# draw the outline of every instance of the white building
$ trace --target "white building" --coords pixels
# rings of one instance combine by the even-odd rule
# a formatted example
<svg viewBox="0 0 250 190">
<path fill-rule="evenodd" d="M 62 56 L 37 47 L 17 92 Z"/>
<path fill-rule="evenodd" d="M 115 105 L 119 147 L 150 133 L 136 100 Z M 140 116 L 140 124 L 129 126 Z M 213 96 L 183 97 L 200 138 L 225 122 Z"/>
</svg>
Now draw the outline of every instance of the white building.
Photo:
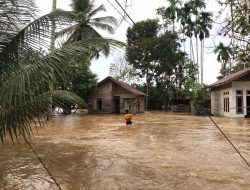
<svg viewBox="0 0 250 190">
<path fill-rule="evenodd" d="M 226 77 L 214 83 L 209 86 L 211 89 L 211 113 L 214 115 L 219 115 L 229 117 L 245 117 L 249 116 L 250 118 L 250 68 L 247 68 Z"/>
</svg>

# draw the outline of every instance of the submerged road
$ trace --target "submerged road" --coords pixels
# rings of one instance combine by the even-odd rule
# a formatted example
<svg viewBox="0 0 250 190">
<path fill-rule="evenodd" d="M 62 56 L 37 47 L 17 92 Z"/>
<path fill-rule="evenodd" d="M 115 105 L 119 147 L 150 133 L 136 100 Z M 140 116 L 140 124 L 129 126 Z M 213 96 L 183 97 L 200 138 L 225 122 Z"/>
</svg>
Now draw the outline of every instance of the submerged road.
<svg viewBox="0 0 250 190">
<path fill-rule="evenodd" d="M 210 190 L 214 189 L 225 190 L 250 190 L 250 169 L 214 125 L 209 118 L 186 115 L 174 115 L 158 112 L 147 112 L 135 116 L 133 125 L 129 127 L 124 124 L 123 115 L 72 115 L 55 118 L 54 122 L 34 133 L 31 144 L 59 184 L 63 190 L 89 189 L 94 190 L 132 190 L 136 189 L 149 190 Z M 24 141 L 17 144 L 7 143 L 0 147 L 0 190 L 33 190 L 58 189 L 53 181 Z M 246 159 L 250 162 L 250 119 L 234 119 L 218 117 L 213 117 L 215 122 L 217 123 Z"/>
</svg>

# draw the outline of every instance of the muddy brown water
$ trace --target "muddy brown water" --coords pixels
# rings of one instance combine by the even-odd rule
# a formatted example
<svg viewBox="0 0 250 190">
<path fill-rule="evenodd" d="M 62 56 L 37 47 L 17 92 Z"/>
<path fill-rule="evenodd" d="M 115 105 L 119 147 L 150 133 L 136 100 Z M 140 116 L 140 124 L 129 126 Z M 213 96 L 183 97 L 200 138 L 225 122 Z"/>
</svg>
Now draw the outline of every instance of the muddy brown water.
<svg viewBox="0 0 250 190">
<path fill-rule="evenodd" d="M 63 190 L 89 189 L 94 190 L 131 190 L 136 189 L 149 190 L 161 189 L 168 190 L 212 190 L 216 189 L 223 190 L 235 190 L 239 189 L 250 190 L 250 169 L 244 162 L 207 117 L 197 117 L 189 115 L 175 115 L 158 112 L 147 112 L 135 116 L 133 125 L 129 127 L 124 124 L 123 115 L 83 115 L 79 114 L 55 118 L 54 121 L 34 135 L 31 143 Z M 12 145 L 8 143 L 0 147 L 0 190 L 33 190 L 57 189 L 53 181 L 32 152 L 22 140 L 19 144 Z M 215 117 L 214 119 L 242 153 L 245 158 L 250 162 L 250 119 L 234 119 Z"/>
</svg>

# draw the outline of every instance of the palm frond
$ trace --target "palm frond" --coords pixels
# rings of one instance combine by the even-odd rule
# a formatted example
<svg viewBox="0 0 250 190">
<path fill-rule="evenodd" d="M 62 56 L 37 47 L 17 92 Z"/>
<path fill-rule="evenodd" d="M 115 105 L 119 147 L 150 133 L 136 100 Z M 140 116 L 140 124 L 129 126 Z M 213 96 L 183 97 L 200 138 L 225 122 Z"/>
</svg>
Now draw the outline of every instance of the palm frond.
<svg viewBox="0 0 250 190">
<path fill-rule="evenodd" d="M 89 19 L 90 18 L 94 16 L 98 13 L 102 11 L 106 11 L 106 10 L 103 4 L 101 5 L 97 8 L 93 10 L 93 11 L 88 14 Z"/>
<path fill-rule="evenodd" d="M 59 29 L 61 25 L 62 26 L 64 27 L 68 25 L 72 22 L 71 16 L 72 16 L 71 12 L 66 12 L 58 10 L 58 11 L 53 12 L 43 16 L 35 20 L 20 30 L 15 32 L 11 37 L 12 38 L 5 39 L 5 43 L 0 50 L 0 60 L 3 62 L 0 64 L 9 64 L 6 61 L 16 57 L 22 55 L 22 53 L 28 51 L 26 50 L 31 48 L 37 51 L 41 51 L 41 49 L 48 49 L 50 45 L 50 41 L 51 29 L 52 21 L 56 21 L 55 22 Z M 4 40 L 4 36 L 0 36 L 0 40 Z M 61 13 L 64 12 L 64 14 Z"/>
<path fill-rule="evenodd" d="M 1 26 L 0 35 L 0 50 L 2 49 L 2 45 L 4 47 L 6 43 L 10 39 L 18 32 L 19 32 L 20 28 L 24 27 L 28 23 L 34 18 L 36 11 L 36 7 L 34 1 L 30 0 L 21 0 L 17 1 L 9 0 L 2 0 L 0 3 L 0 22 Z"/>
<path fill-rule="evenodd" d="M 78 97 L 69 92 L 55 91 L 53 89 L 58 80 L 64 80 L 66 75 L 69 71 L 72 60 L 76 55 L 85 54 L 91 57 L 99 55 L 100 52 L 107 56 L 113 48 L 124 47 L 124 43 L 115 40 L 102 38 L 93 28 L 87 27 L 86 33 L 90 32 L 92 36 L 100 38 L 80 38 L 80 41 L 65 45 L 61 48 L 49 52 L 51 29 L 52 23 L 55 22 L 58 29 L 68 26 L 72 26 L 72 22 L 75 17 L 74 13 L 60 10 L 58 10 L 37 19 L 25 26 L 21 24 L 17 24 L 19 19 L 22 20 L 26 16 L 16 14 L 17 18 L 9 22 L 12 26 L 13 30 L 5 28 L 0 33 L 0 124 L 0 137 L 2 141 L 7 131 L 13 140 L 14 138 L 18 139 L 18 132 L 29 135 L 32 131 L 30 126 L 32 122 L 36 123 L 38 121 L 39 125 L 47 117 L 48 109 L 52 104 L 63 107 L 65 102 L 80 104 L 84 102 Z M 18 2 L 26 2 L 28 7 L 29 0 L 7 1 L 4 2 Z M 2 11 L 5 4 L 0 4 L 0 14 L 6 14 Z M 0 17 L 0 22 L 7 23 L 6 17 Z M 13 9 L 14 11 L 8 16 L 14 15 L 17 10 Z M 7 4 L 11 7 L 17 8 L 12 4 Z M 25 4 L 24 8 L 17 11 L 25 10 Z M 31 18 L 31 14 L 26 18 Z"/>
<path fill-rule="evenodd" d="M 104 17 L 100 17 L 91 19 L 90 22 L 103 23 L 105 23 L 110 25 L 117 26 L 117 21 L 114 17 L 110 16 L 106 16 Z"/>
<path fill-rule="evenodd" d="M 95 30 L 89 25 L 84 25 L 86 26 L 83 26 L 79 28 L 79 27 L 71 34 L 69 38 L 66 42 L 65 44 L 73 43 L 79 41 L 83 39 L 98 38 L 102 38 L 102 36 Z"/>
<path fill-rule="evenodd" d="M 75 55 L 85 53 L 92 55 L 98 54 L 102 51 L 106 56 L 109 52 L 110 48 L 123 47 L 125 44 L 116 40 L 99 38 L 100 39 L 88 39 L 71 44 L 66 45 L 60 49 L 57 49 L 45 56 L 37 57 L 37 60 L 32 63 L 26 65 L 22 63 L 16 65 L 12 72 L 8 73 L 8 77 L 2 83 L 0 91 L 0 138 L 2 139 L 7 130 L 12 137 L 17 135 L 17 130 L 22 130 L 22 133 L 30 134 L 30 123 L 37 118 L 45 117 L 48 110 L 49 105 L 52 104 L 51 99 L 52 96 L 56 105 L 59 105 L 66 101 L 71 102 L 80 103 L 82 100 L 78 97 L 69 93 L 65 93 L 65 97 L 59 90 L 55 94 L 51 89 L 59 78 L 64 78 L 66 73 L 70 67 L 71 60 Z M 59 100 L 61 96 L 62 100 Z"/>
<path fill-rule="evenodd" d="M 62 108 L 63 110 L 67 110 L 69 104 L 74 105 L 78 104 L 79 105 L 86 105 L 86 103 L 82 98 L 75 94 L 71 92 L 63 90 L 56 90 L 52 92 L 52 104 L 56 107 Z"/>
<path fill-rule="evenodd" d="M 70 5 L 72 8 L 73 12 L 78 13 L 78 12 L 82 12 L 86 13 L 93 9 L 93 4 L 91 0 L 72 0 L 72 3 Z"/>
<path fill-rule="evenodd" d="M 106 31 L 112 34 L 114 33 L 114 28 L 113 27 L 109 25 L 104 23 L 94 22 L 90 22 L 91 26 L 93 26 L 93 27 L 101 29 Z"/>
<path fill-rule="evenodd" d="M 77 24 L 70 26 L 61 30 L 57 32 L 56 33 L 56 37 L 58 38 L 62 37 L 66 35 L 71 35 L 78 26 Z"/>
</svg>

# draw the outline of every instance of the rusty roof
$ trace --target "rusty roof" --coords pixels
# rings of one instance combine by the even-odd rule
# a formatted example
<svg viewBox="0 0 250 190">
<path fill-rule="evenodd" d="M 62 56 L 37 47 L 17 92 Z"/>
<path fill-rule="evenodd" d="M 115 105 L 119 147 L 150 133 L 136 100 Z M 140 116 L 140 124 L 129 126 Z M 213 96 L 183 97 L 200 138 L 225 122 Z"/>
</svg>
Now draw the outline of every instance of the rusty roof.
<svg viewBox="0 0 250 190">
<path fill-rule="evenodd" d="M 136 96 L 150 96 L 148 95 L 147 94 L 142 92 L 128 84 L 117 80 L 109 76 L 107 77 L 98 83 L 98 85 L 99 85 L 107 81 L 108 80 L 110 80 L 123 88 L 127 90 Z"/>
<path fill-rule="evenodd" d="M 233 81 L 246 75 L 250 73 L 250 67 L 249 67 L 247 68 L 246 68 L 230 75 L 225 77 L 221 79 L 216 82 L 215 82 L 208 86 L 211 88 L 221 86 Z"/>
</svg>

